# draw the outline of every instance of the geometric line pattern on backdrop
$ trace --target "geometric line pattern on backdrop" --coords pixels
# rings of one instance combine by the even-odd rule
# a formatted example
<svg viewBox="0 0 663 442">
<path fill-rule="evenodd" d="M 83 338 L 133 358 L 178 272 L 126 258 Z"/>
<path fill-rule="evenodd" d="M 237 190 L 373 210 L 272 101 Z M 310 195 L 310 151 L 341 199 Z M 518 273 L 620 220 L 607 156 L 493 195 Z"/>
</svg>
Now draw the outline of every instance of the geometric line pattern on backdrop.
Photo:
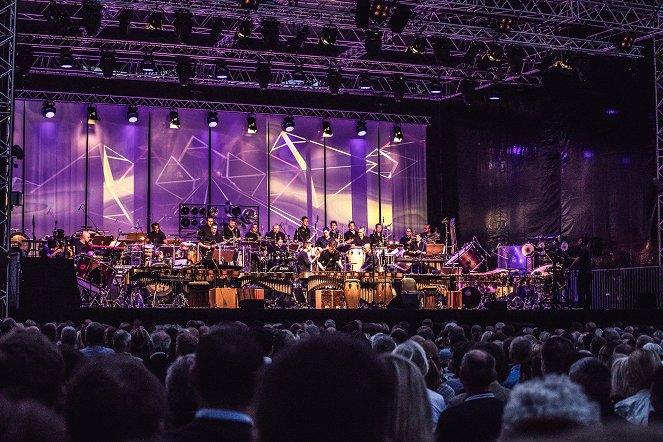
<svg viewBox="0 0 663 442">
<path fill-rule="evenodd" d="M 133 198 L 134 194 L 134 163 L 108 146 L 102 144 L 101 148 L 102 164 L 104 183 L 104 218 L 115 220 L 124 217 L 130 223 L 133 221 L 127 208 L 122 200 Z M 121 213 L 116 213 L 106 214 L 107 202 L 114 201 Z M 115 177 L 114 169 L 120 175 Z"/>
</svg>

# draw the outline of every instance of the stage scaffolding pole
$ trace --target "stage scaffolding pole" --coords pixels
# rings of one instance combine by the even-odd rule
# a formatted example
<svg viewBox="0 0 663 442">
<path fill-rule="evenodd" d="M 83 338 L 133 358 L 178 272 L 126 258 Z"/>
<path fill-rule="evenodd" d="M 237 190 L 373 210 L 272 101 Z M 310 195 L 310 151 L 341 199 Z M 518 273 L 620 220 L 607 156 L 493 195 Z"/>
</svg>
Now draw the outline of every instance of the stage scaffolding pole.
<svg viewBox="0 0 663 442">
<path fill-rule="evenodd" d="M 653 37 L 654 61 L 655 99 L 656 111 L 656 116 L 655 120 L 656 128 L 656 172 L 657 184 L 663 183 L 663 38 L 660 34 Z M 660 186 L 657 186 L 657 251 L 657 264 L 661 267 L 663 254 L 663 245 L 662 241 L 663 233 L 663 220 L 662 216 L 663 204 L 663 192 L 661 192 Z"/>
<path fill-rule="evenodd" d="M 10 254 L 12 176 L 13 172 L 12 157 L 14 118 L 14 67 L 16 44 L 16 22 L 17 2 L 13 0 L 0 0 L 0 264 L 0 271 L 4 275 L 0 280 L 0 317 L 4 318 L 8 316 L 10 301 L 16 297 L 18 272 L 10 272 L 9 260 Z"/>
</svg>

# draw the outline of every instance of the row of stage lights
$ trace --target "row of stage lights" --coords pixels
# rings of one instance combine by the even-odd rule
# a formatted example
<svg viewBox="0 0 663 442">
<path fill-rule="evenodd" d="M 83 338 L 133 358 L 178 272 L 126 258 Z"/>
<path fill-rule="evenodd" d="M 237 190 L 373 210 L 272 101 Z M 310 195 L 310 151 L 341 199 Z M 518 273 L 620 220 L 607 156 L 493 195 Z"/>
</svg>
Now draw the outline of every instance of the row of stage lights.
<svg viewBox="0 0 663 442">
<path fill-rule="evenodd" d="M 47 100 L 43 103 L 41 111 L 42 116 L 48 119 L 54 118 L 56 114 L 56 108 L 55 103 L 51 100 Z M 88 124 L 95 124 L 101 120 L 94 104 L 87 107 L 87 120 Z M 179 129 L 181 125 L 178 110 L 172 109 L 169 113 L 169 127 L 172 129 Z M 283 118 L 282 125 L 282 129 L 289 133 L 295 131 L 295 120 L 293 115 L 287 115 Z M 258 132 L 256 118 L 253 114 L 247 115 L 247 134 L 254 134 Z M 137 106 L 130 105 L 127 111 L 127 118 L 130 123 L 137 123 L 139 115 Z M 324 119 L 322 122 L 322 137 L 329 138 L 333 136 L 333 132 L 330 120 Z M 209 111 L 207 115 L 207 121 L 208 127 L 213 128 L 217 126 L 219 122 L 218 114 L 214 111 Z M 356 126 L 356 130 L 357 136 L 362 137 L 368 133 L 366 121 L 362 119 L 357 121 Z M 403 132 L 400 125 L 396 124 L 393 127 L 393 142 L 401 142 L 403 139 Z"/>
</svg>

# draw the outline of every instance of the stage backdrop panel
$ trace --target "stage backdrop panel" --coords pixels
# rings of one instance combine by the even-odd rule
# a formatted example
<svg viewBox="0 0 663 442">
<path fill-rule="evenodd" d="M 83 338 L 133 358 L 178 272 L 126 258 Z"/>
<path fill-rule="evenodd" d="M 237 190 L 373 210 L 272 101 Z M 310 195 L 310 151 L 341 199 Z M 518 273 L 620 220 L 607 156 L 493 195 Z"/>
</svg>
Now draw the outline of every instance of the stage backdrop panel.
<svg viewBox="0 0 663 442">
<path fill-rule="evenodd" d="M 291 236 L 302 215 L 308 215 L 313 226 L 317 220 L 320 233 L 324 224 L 334 219 L 345 227 L 352 218 L 360 225 L 369 225 L 371 231 L 375 223 L 382 220 L 393 227 L 399 237 L 407 225 L 419 230 L 426 221 L 425 125 L 403 125 L 404 142 L 392 144 L 392 123 L 368 122 L 368 135 L 357 137 L 355 120 L 331 120 L 334 136 L 323 141 L 321 119 L 296 116 L 296 129 L 289 134 L 281 130 L 282 115 L 257 115 L 258 134 L 247 134 L 247 114 L 219 112 L 219 125 L 211 130 L 207 125 L 207 110 L 178 110 L 181 128 L 169 129 L 169 108 L 139 108 L 140 120 L 134 124 L 127 122 L 125 106 L 96 105 L 101 120 L 92 126 L 86 123 L 87 103 L 57 103 L 57 116 L 51 120 L 41 117 L 41 102 L 18 100 L 16 140 L 24 144 L 27 155 L 25 162 L 25 217 L 15 212 L 13 226 L 30 228 L 31 216 L 35 215 L 35 236 L 40 237 L 51 233 L 57 219 L 59 227 L 71 234 L 83 224 L 94 224 L 114 235 L 139 227 L 148 231 L 148 220 L 160 222 L 167 235 L 178 233 L 178 205 L 183 202 L 205 204 L 258 206 L 262 231 L 269 230 L 268 222 L 282 224 Z M 87 201 L 90 220 L 85 221 L 84 210 L 76 210 Z M 21 187 L 23 177 L 19 170 L 14 184 Z M 378 178 L 378 145 L 380 149 L 380 173 Z"/>
</svg>

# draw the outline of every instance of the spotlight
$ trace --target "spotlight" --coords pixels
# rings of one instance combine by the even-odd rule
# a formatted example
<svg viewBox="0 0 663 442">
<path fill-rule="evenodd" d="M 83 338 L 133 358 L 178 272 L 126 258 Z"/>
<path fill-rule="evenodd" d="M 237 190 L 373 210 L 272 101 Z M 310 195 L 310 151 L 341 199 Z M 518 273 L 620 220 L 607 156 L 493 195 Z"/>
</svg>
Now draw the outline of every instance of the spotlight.
<svg viewBox="0 0 663 442">
<path fill-rule="evenodd" d="M 331 94 L 336 95 L 339 93 L 341 85 L 342 79 L 341 75 L 339 71 L 334 69 L 330 69 L 327 74 L 327 83 Z"/>
<path fill-rule="evenodd" d="M 464 104 L 468 106 L 471 105 L 474 98 L 475 92 L 475 82 L 470 79 L 465 79 L 461 81 L 459 88 L 462 98 L 463 98 Z"/>
<path fill-rule="evenodd" d="M 417 36 L 414 40 L 413 44 L 407 47 L 406 52 L 414 54 L 421 54 L 425 52 L 427 47 L 427 42 L 425 37 L 421 36 Z"/>
<path fill-rule="evenodd" d="M 82 12 L 83 23 L 88 37 L 94 36 L 98 33 L 101 26 L 102 16 L 102 6 L 95 1 L 86 1 L 83 3 Z"/>
<path fill-rule="evenodd" d="M 322 125 L 322 137 L 327 138 L 333 137 L 333 133 L 331 125 L 329 121 L 327 120 L 323 120 Z"/>
<path fill-rule="evenodd" d="M 463 57 L 463 62 L 468 65 L 473 65 L 476 57 L 481 49 L 477 43 L 471 43 Z"/>
<path fill-rule="evenodd" d="M 364 90 L 368 90 L 372 89 L 372 81 L 370 77 L 369 73 L 365 72 L 364 72 L 359 75 L 358 83 L 359 89 Z"/>
<path fill-rule="evenodd" d="M 505 34 L 510 32 L 511 31 L 512 19 L 508 17 L 502 17 L 498 22 L 496 29 L 497 33 L 503 33 Z"/>
<path fill-rule="evenodd" d="M 452 42 L 447 38 L 435 38 L 432 42 L 432 47 L 435 60 L 437 65 L 442 66 L 448 66 L 451 60 L 451 56 Z"/>
<path fill-rule="evenodd" d="M 631 49 L 633 44 L 633 37 L 627 34 L 622 37 L 618 45 L 618 50 L 621 51 L 625 51 Z"/>
<path fill-rule="evenodd" d="M 178 59 L 176 66 L 176 71 L 178 78 L 179 83 L 183 86 L 187 86 L 190 82 L 191 78 L 193 74 L 193 66 L 192 61 L 188 58 L 186 57 Z"/>
<path fill-rule="evenodd" d="M 367 133 L 367 126 L 365 120 L 358 120 L 356 124 L 356 126 L 357 136 L 362 137 L 366 135 Z"/>
<path fill-rule="evenodd" d="M 69 69 L 73 67 L 74 65 L 74 59 L 71 52 L 70 48 L 64 47 L 62 49 L 61 47 L 60 62 L 60 67 L 65 69 Z"/>
<path fill-rule="evenodd" d="M 47 100 L 43 103 L 41 112 L 43 117 L 50 119 L 54 118 L 56 114 L 56 109 L 55 104 L 52 100 Z"/>
<path fill-rule="evenodd" d="M 114 72 L 116 64 L 116 57 L 114 51 L 103 51 L 100 58 L 99 66 L 102 72 L 104 78 L 111 78 Z"/>
<path fill-rule="evenodd" d="M 403 133 L 400 125 L 394 125 L 393 128 L 393 142 L 394 142 L 398 143 L 403 141 Z"/>
<path fill-rule="evenodd" d="M 267 48 L 274 48 L 278 45 L 280 37 L 279 24 L 278 20 L 272 19 L 267 19 L 262 21 L 261 26 L 261 30 L 262 38 L 264 43 Z"/>
<path fill-rule="evenodd" d="M 240 0 L 240 6 L 245 9 L 257 9 L 259 5 L 259 0 Z"/>
<path fill-rule="evenodd" d="M 53 1 L 48 4 L 43 13 L 44 16 L 47 20 L 52 30 L 61 35 L 66 35 L 70 33 L 72 26 L 70 17 L 64 9 L 54 1 Z"/>
<path fill-rule="evenodd" d="M 379 23 L 385 21 L 390 14 L 391 6 L 392 6 L 391 2 L 383 0 L 374 0 L 371 6 L 370 15 L 373 19 L 375 21 Z"/>
<path fill-rule="evenodd" d="M 178 111 L 174 109 L 170 111 L 169 116 L 169 127 L 172 129 L 179 129 L 181 125 L 179 118 Z"/>
<path fill-rule="evenodd" d="M 510 70 L 512 74 L 518 75 L 522 72 L 524 56 L 523 52 L 519 48 L 511 47 L 507 47 L 506 52 L 506 56 L 509 66 Z"/>
<path fill-rule="evenodd" d="M 392 85 L 392 89 L 394 94 L 394 98 L 396 102 L 400 102 L 403 100 L 406 89 L 406 85 L 405 78 L 402 74 L 397 74 L 394 78 L 393 84 Z"/>
<path fill-rule="evenodd" d="M 137 106 L 132 105 L 128 107 L 127 114 L 127 118 L 130 123 L 136 123 L 138 120 L 139 115 Z"/>
<path fill-rule="evenodd" d="M 221 18 L 215 18 L 212 24 L 210 31 L 210 42 L 213 47 L 219 42 L 221 36 L 221 32 L 223 27 L 223 22 Z"/>
<path fill-rule="evenodd" d="M 175 34 L 178 42 L 183 43 L 188 42 L 191 36 L 192 32 L 192 20 L 193 16 L 191 12 L 187 11 L 176 11 L 174 15 L 173 25 Z"/>
<path fill-rule="evenodd" d="M 207 119 L 208 127 L 213 128 L 217 126 L 218 124 L 218 117 L 217 112 L 211 111 L 209 111 L 207 115 Z"/>
<path fill-rule="evenodd" d="M 247 133 L 249 134 L 253 134 L 257 133 L 257 125 L 255 116 L 251 115 L 250 114 L 247 118 Z"/>
<path fill-rule="evenodd" d="M 380 31 L 374 30 L 366 30 L 364 37 L 364 45 L 365 49 L 369 56 L 374 57 L 381 51 L 382 45 L 382 35 Z"/>
<path fill-rule="evenodd" d="M 441 94 L 442 92 L 442 85 L 439 79 L 436 79 L 432 81 L 430 85 L 429 90 L 431 94 Z"/>
<path fill-rule="evenodd" d="M 304 45 L 309 35 L 309 29 L 308 25 L 303 25 L 300 29 L 298 33 L 290 42 L 288 46 L 288 49 L 293 52 L 298 52 Z"/>
<path fill-rule="evenodd" d="M 288 115 L 286 116 L 285 116 L 282 122 L 282 129 L 287 132 L 289 133 L 294 131 L 295 127 L 295 123 L 294 118 L 292 115 Z"/>
<path fill-rule="evenodd" d="M 333 45 L 336 43 L 338 36 L 338 30 L 335 26 L 331 25 L 325 25 L 322 30 L 321 35 L 319 39 L 319 44 L 329 46 Z"/>
<path fill-rule="evenodd" d="M 487 69 L 499 67 L 501 63 L 503 55 L 503 51 L 501 47 L 493 47 L 480 58 L 479 65 L 479 69 Z"/>
<path fill-rule="evenodd" d="M 263 89 L 267 89 L 271 80 L 272 75 L 271 68 L 269 64 L 259 63 L 256 69 L 255 76 L 260 88 Z"/>
<path fill-rule="evenodd" d="M 235 39 L 244 39 L 250 37 L 252 30 L 253 24 L 251 19 L 247 19 L 245 20 L 241 20 L 238 25 L 238 29 L 235 35 Z"/>
<path fill-rule="evenodd" d="M 220 60 L 216 62 L 215 67 L 215 78 L 220 79 L 225 79 L 229 78 L 229 72 L 226 64 L 224 60 Z"/>
<path fill-rule="evenodd" d="M 87 123 L 93 125 L 97 123 L 100 119 L 98 115 L 96 107 L 94 105 L 90 105 L 87 109 Z"/>
<path fill-rule="evenodd" d="M 129 32 L 131 21 L 131 10 L 127 9 L 123 9 L 120 13 L 118 17 L 119 23 L 118 30 L 121 35 L 127 35 Z"/>
<path fill-rule="evenodd" d="M 163 21 L 163 12 L 158 10 L 157 10 L 150 13 L 146 26 L 147 29 L 152 30 L 161 30 Z"/>
<path fill-rule="evenodd" d="M 25 45 L 21 45 L 17 47 L 16 60 L 16 72 L 17 76 L 24 77 L 28 75 L 34 61 L 34 52 L 32 47 Z"/>
<path fill-rule="evenodd" d="M 140 64 L 140 68 L 142 72 L 149 73 L 153 72 L 155 69 L 154 56 L 150 53 L 145 53 L 143 57 L 143 59 Z"/>
</svg>

